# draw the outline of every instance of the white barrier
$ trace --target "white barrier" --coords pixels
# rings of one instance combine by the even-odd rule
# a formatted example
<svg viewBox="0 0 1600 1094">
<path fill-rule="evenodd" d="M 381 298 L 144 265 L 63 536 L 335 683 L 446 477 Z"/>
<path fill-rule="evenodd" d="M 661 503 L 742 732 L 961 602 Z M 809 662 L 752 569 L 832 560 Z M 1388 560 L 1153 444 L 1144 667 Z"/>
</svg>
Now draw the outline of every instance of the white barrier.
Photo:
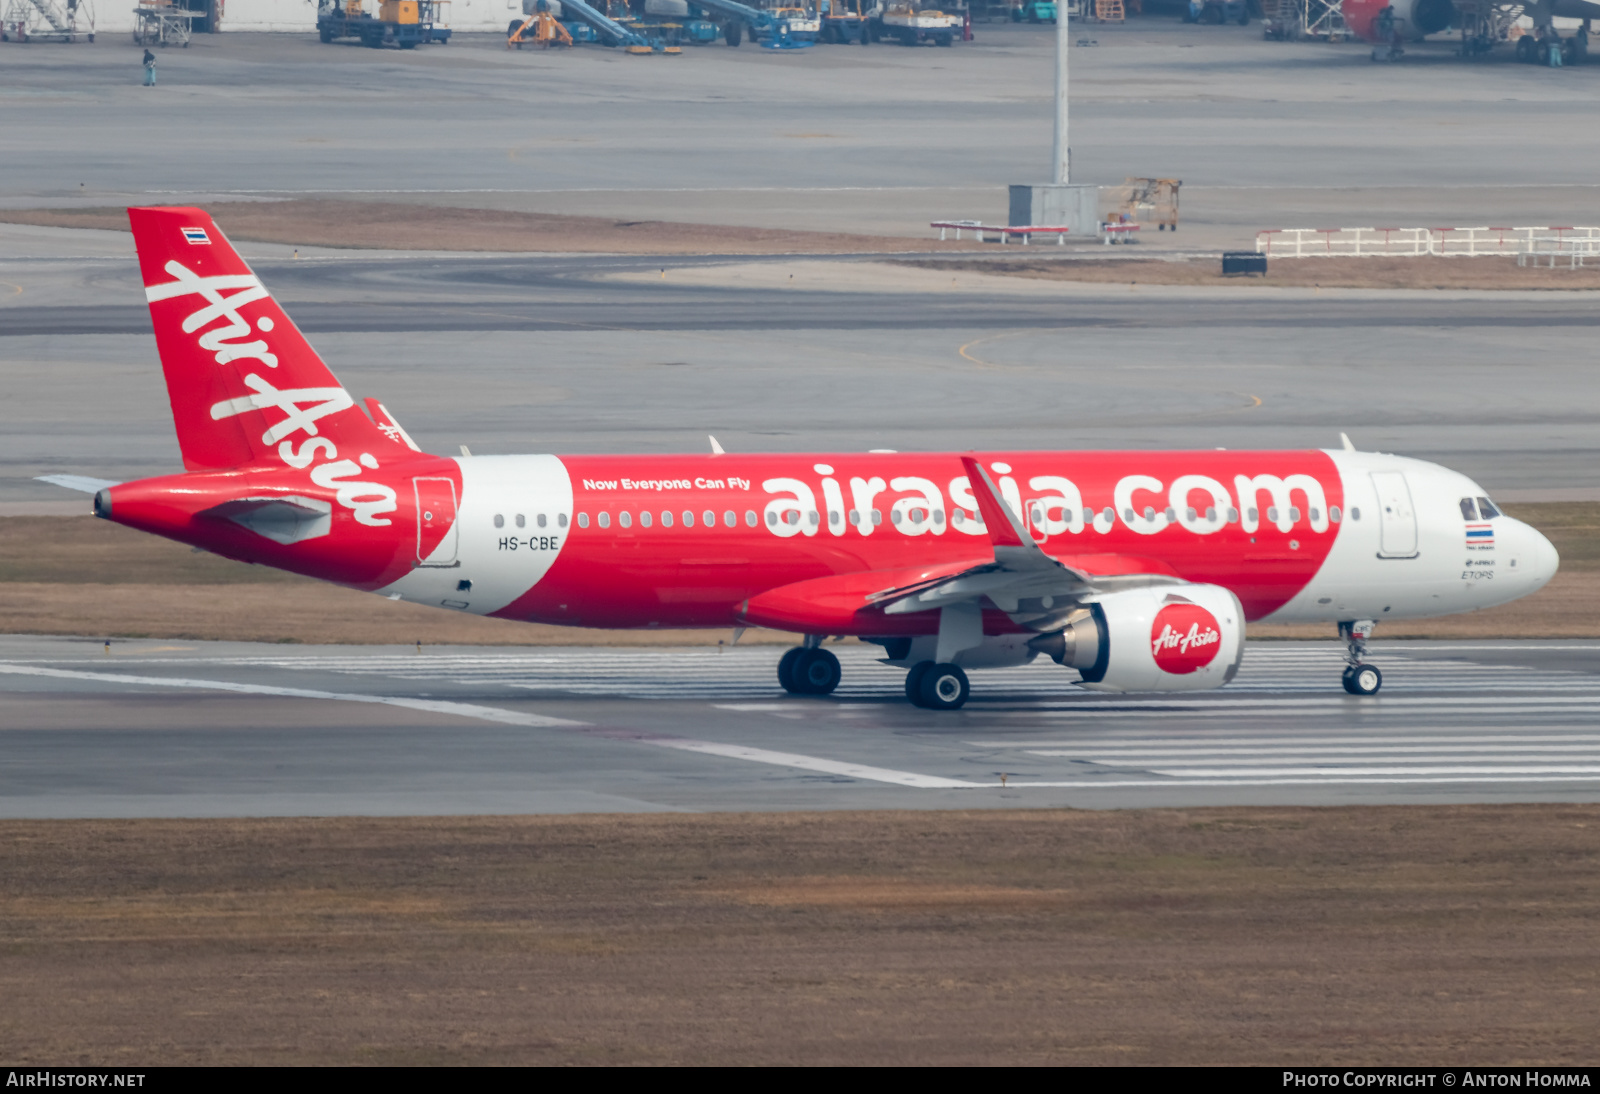
<svg viewBox="0 0 1600 1094">
<path fill-rule="evenodd" d="M 1275 229 L 1257 232 L 1256 251 L 1275 258 L 1396 256 L 1404 257 L 1427 256 L 1459 257 L 1570 254 L 1600 255 L 1600 244 L 1600 227 L 1538 227 L 1383 228 Z"/>
</svg>

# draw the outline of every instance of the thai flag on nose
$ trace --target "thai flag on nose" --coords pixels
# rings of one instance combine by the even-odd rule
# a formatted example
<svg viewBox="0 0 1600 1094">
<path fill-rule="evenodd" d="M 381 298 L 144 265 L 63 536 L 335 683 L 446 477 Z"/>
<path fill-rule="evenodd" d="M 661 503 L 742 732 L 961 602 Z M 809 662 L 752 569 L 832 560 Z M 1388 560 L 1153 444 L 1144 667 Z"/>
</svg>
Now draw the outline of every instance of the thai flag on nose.
<svg viewBox="0 0 1600 1094">
<path fill-rule="evenodd" d="M 1494 536 L 1492 524 L 1486 523 L 1470 523 L 1465 526 L 1466 546 L 1471 547 L 1494 547 Z"/>
</svg>

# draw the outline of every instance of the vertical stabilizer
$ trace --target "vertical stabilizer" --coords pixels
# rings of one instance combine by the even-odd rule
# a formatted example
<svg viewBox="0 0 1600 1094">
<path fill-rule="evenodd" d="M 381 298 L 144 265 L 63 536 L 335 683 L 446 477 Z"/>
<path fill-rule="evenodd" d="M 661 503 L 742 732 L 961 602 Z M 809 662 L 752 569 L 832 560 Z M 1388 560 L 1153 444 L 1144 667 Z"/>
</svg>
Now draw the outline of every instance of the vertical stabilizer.
<svg viewBox="0 0 1600 1094">
<path fill-rule="evenodd" d="M 337 446 L 382 444 L 385 440 L 206 213 L 196 208 L 130 208 L 129 215 L 184 464 L 191 471 L 227 469 L 251 464 L 271 455 L 289 460 L 309 437 L 323 437 Z"/>
</svg>

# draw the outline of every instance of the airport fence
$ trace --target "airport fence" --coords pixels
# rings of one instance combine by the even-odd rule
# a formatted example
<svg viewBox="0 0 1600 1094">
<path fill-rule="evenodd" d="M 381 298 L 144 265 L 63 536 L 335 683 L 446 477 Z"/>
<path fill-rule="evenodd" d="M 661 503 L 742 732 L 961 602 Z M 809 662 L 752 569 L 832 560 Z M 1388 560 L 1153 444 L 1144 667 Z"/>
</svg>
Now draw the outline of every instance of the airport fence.
<svg viewBox="0 0 1600 1094">
<path fill-rule="evenodd" d="M 1256 251 L 1274 258 L 1346 257 L 1401 257 L 1552 256 L 1578 260 L 1572 264 L 1583 265 L 1582 258 L 1600 258 L 1600 227 L 1529 227 L 1380 228 L 1274 229 L 1259 231 L 1256 240 Z"/>
</svg>

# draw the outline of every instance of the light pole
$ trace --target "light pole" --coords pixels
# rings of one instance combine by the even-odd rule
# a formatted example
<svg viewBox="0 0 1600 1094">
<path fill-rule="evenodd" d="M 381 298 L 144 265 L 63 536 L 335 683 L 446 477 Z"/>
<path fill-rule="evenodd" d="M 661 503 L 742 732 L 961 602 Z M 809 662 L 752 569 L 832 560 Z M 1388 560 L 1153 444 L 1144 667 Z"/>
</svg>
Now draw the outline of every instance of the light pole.
<svg viewBox="0 0 1600 1094">
<path fill-rule="evenodd" d="M 1054 135 L 1052 181 L 1058 184 L 1070 183 L 1069 112 L 1068 108 L 1069 86 L 1069 57 L 1068 0 L 1056 0 L 1057 14 Z"/>
</svg>

